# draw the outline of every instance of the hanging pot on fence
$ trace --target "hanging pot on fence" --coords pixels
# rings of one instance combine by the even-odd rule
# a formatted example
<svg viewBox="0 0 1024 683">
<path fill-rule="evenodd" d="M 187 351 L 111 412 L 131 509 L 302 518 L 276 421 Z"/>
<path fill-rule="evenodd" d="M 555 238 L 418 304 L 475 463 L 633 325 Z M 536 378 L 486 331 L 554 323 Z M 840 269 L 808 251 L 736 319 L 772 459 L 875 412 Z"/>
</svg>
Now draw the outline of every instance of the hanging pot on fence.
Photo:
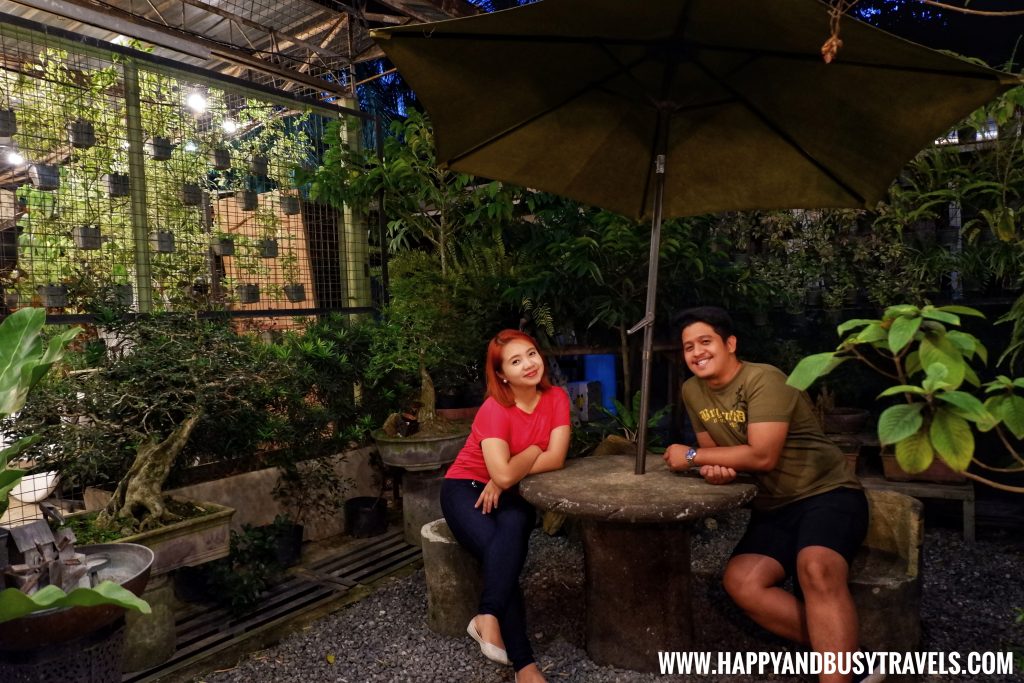
<svg viewBox="0 0 1024 683">
<path fill-rule="evenodd" d="M 260 299 L 260 292 L 258 284 L 244 284 L 236 286 L 236 291 L 238 298 L 240 304 L 248 304 L 257 303 Z"/>
<path fill-rule="evenodd" d="M 100 249 L 102 242 L 100 228 L 93 225 L 79 225 L 72 228 L 72 237 L 77 248 L 85 250 L 93 250 Z"/>
<path fill-rule="evenodd" d="M 168 230 L 156 230 L 149 233 L 150 249 L 157 253 L 173 253 L 175 250 L 175 238 L 173 233 Z"/>
<path fill-rule="evenodd" d="M 250 161 L 249 168 L 250 173 L 255 176 L 264 177 L 268 174 L 268 159 L 264 156 L 258 155 L 252 157 Z"/>
<path fill-rule="evenodd" d="M 113 297 L 117 304 L 126 307 L 131 307 L 134 302 L 133 288 L 131 284 L 116 284 L 112 286 L 112 291 Z"/>
<path fill-rule="evenodd" d="M 345 526 L 345 534 L 357 538 L 371 537 L 384 533 L 387 528 L 387 503 L 382 497 L 353 497 L 344 502 Z"/>
<path fill-rule="evenodd" d="M 171 158 L 174 146 L 169 138 L 162 136 L 152 136 L 146 143 L 146 150 L 152 159 L 160 161 L 165 161 Z"/>
<path fill-rule="evenodd" d="M 68 288 L 64 285 L 46 284 L 48 285 L 39 285 L 36 290 L 40 300 L 40 305 L 44 308 L 65 308 L 68 304 Z"/>
<path fill-rule="evenodd" d="M 286 297 L 289 302 L 296 303 L 304 301 L 306 297 L 304 286 L 302 283 L 296 283 L 284 285 L 283 290 Z"/>
<path fill-rule="evenodd" d="M 239 208 L 243 211 L 255 211 L 258 207 L 258 196 L 255 191 L 247 190 L 240 190 L 235 192 L 235 197 Z"/>
<path fill-rule="evenodd" d="M 109 173 L 106 177 L 107 188 L 109 197 L 124 197 L 129 195 L 130 191 L 130 182 L 128 174 L 116 173 Z"/>
<path fill-rule="evenodd" d="M 299 198 L 297 196 L 285 195 L 280 198 L 282 213 L 285 215 L 294 215 L 299 214 L 301 210 Z"/>
<path fill-rule="evenodd" d="M 278 255 L 278 243 L 276 239 L 268 238 L 270 239 L 263 239 L 259 240 L 258 245 L 259 254 L 261 258 L 276 258 Z"/>
<path fill-rule="evenodd" d="M 16 134 L 17 130 L 17 119 L 15 109 L 0 109 L 0 137 L 9 138 Z"/>
<path fill-rule="evenodd" d="M 34 164 L 29 167 L 29 178 L 33 187 L 38 190 L 55 190 L 59 188 L 60 182 L 60 175 L 58 166 L 50 164 Z"/>
<path fill-rule="evenodd" d="M 217 147 L 212 149 L 209 155 L 209 160 L 212 167 L 216 170 L 221 170 L 221 171 L 230 169 L 231 163 L 231 154 L 229 149 L 225 147 Z"/>
<path fill-rule="evenodd" d="M 233 238 L 224 237 L 218 238 L 215 237 L 211 239 L 211 247 L 215 255 L 220 256 L 234 256 L 234 242 Z"/>
<path fill-rule="evenodd" d="M 78 149 L 87 149 L 93 147 L 96 143 L 94 124 L 90 121 L 81 118 L 67 124 L 67 128 L 68 140 L 72 147 Z"/>
<path fill-rule="evenodd" d="M 202 191 L 199 185 L 195 183 L 183 183 L 179 190 L 179 199 L 182 204 L 186 206 L 198 206 L 202 204 Z"/>
</svg>

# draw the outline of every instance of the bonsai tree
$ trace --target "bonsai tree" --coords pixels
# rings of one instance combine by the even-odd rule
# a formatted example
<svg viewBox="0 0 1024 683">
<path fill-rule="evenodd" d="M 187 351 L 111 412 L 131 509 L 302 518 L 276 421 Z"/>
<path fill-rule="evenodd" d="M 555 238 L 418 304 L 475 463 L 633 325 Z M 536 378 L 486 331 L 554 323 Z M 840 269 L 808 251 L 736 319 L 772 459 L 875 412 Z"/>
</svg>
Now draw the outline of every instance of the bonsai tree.
<svg viewBox="0 0 1024 683">
<path fill-rule="evenodd" d="M 0 325 L 0 419 L 5 419 L 23 407 L 31 390 L 63 355 L 65 346 L 80 333 L 79 327 L 56 334 L 44 348 L 41 332 L 46 317 L 43 309 L 25 308 L 5 318 Z M 104 581 L 92 589 L 79 588 L 67 593 L 52 584 L 29 595 L 16 588 L 9 588 L 0 592 L 0 622 L 15 619 L 37 611 L 58 607 L 83 606 L 110 604 L 147 613 L 151 611 L 147 603 L 116 583 Z M 7 511 L 10 492 L 25 474 L 24 470 L 8 467 L 11 461 L 39 439 L 38 435 L 25 436 L 0 451 L 0 515 Z"/>
<path fill-rule="evenodd" d="M 972 479 L 1000 489 L 1024 492 L 1024 487 L 1008 486 L 966 469 L 973 463 L 982 470 L 993 473 L 1024 472 L 1024 459 L 1010 439 L 1024 439 L 1024 378 L 1013 379 L 1002 375 L 984 384 L 970 363 L 976 360 L 987 361 L 987 349 L 975 336 L 960 329 L 962 316 L 985 317 L 977 310 L 962 306 L 931 306 L 894 305 L 887 308 L 881 319 L 852 319 L 836 328 L 843 340 L 835 351 L 815 354 L 800 360 L 787 381 L 801 391 L 848 360 L 858 361 L 885 377 L 893 384 L 881 392 L 878 398 L 899 397 L 903 400 L 884 409 L 878 420 L 878 435 L 881 446 L 893 446 L 899 466 L 909 473 L 923 472 L 937 456 L 946 465 Z M 1010 466 L 995 466 L 977 458 L 974 431 L 986 432 L 995 429 L 1011 458 Z M 974 386 L 974 394 L 964 386 Z"/>
</svg>

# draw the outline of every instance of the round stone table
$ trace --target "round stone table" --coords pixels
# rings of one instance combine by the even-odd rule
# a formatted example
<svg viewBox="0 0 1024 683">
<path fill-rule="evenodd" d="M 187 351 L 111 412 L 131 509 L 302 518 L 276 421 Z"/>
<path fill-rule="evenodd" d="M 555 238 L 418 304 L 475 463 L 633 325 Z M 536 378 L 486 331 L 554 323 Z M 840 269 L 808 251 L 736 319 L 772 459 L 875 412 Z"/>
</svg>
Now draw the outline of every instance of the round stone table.
<svg viewBox="0 0 1024 683">
<path fill-rule="evenodd" d="M 754 497 L 757 487 L 746 482 L 712 486 L 695 474 L 682 475 L 669 470 L 658 456 L 649 455 L 644 475 L 635 475 L 633 456 L 609 455 L 570 460 L 562 470 L 529 476 L 519 484 L 524 498 L 541 509 L 557 511 L 582 520 L 585 565 L 585 632 L 587 653 L 595 663 L 640 671 L 658 671 L 658 651 L 690 650 L 693 632 L 691 599 L 690 528 L 695 520 L 745 504 Z"/>
</svg>

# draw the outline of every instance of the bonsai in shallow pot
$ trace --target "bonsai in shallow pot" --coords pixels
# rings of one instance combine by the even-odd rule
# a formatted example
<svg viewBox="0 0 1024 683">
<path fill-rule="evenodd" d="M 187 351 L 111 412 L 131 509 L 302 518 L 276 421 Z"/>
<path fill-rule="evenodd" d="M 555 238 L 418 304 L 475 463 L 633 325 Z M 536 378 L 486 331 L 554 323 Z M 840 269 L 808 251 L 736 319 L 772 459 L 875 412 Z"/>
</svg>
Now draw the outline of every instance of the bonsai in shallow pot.
<svg viewBox="0 0 1024 683">
<path fill-rule="evenodd" d="M 987 350 L 977 337 L 960 329 L 962 316 L 985 318 L 978 310 L 962 306 L 897 305 L 886 308 L 881 319 L 855 319 L 844 322 L 836 329 L 843 340 L 834 352 L 814 354 L 801 360 L 790 375 L 789 384 L 803 390 L 847 360 L 857 360 L 889 380 L 892 385 L 878 394 L 880 399 L 893 397 L 901 400 L 883 410 L 878 421 L 878 437 L 883 448 L 891 450 L 900 468 L 909 475 L 919 475 L 937 464 L 970 479 L 1002 488 L 1024 492 L 1024 487 L 1006 485 L 994 480 L 993 473 L 1024 472 L 1024 461 L 1011 440 L 1024 437 L 1024 378 L 1012 379 L 1002 375 L 984 384 L 971 363 L 987 361 Z M 996 430 L 1011 456 L 1011 467 L 995 467 L 978 458 L 975 449 L 975 431 L 984 432 Z M 973 462 L 977 467 L 968 471 Z"/>
</svg>

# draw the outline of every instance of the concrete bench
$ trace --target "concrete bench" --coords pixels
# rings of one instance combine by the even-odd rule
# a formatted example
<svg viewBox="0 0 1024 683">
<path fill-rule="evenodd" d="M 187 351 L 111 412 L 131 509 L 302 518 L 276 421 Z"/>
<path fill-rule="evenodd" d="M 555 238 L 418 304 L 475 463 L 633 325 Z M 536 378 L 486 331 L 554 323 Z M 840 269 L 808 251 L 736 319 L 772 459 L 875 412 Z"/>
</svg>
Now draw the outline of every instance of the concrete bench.
<svg viewBox="0 0 1024 683">
<path fill-rule="evenodd" d="M 918 499 L 893 491 L 867 490 L 871 514 L 867 537 L 851 568 L 850 589 L 858 610 L 862 648 L 877 651 L 914 651 L 920 643 L 920 553 L 923 535 L 922 504 Z M 460 637 L 477 610 L 481 586 L 479 563 L 452 536 L 444 519 L 424 524 L 421 530 L 424 566 L 428 593 L 428 627 L 440 634 Z M 693 613 L 701 615 L 694 629 L 694 644 L 698 649 L 717 650 L 727 643 L 729 650 L 776 649 L 784 644 L 758 628 L 738 610 L 721 588 L 721 567 L 716 574 L 694 574 Z"/>
</svg>

